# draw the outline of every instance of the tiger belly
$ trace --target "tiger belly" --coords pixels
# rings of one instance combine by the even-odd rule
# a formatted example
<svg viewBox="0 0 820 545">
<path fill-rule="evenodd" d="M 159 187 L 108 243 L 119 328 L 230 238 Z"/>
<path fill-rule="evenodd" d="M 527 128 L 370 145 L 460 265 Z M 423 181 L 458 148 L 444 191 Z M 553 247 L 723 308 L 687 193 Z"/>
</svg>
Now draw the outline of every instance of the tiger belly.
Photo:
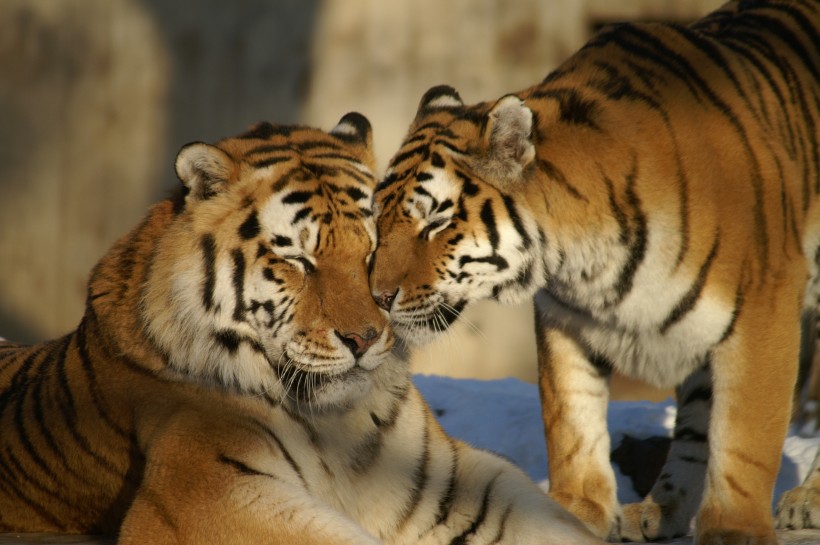
<svg viewBox="0 0 820 545">
<path fill-rule="evenodd" d="M 545 290 L 540 290 L 535 298 L 536 308 L 544 319 L 546 325 L 563 330 L 585 347 L 588 355 L 604 360 L 621 373 L 661 388 L 670 388 L 679 384 L 696 369 L 703 365 L 710 351 L 726 334 L 734 320 L 732 307 L 710 299 L 704 298 L 697 302 L 691 311 L 673 325 L 665 329 L 664 323 L 651 322 L 643 327 L 635 325 L 641 321 L 641 316 L 625 315 L 617 310 L 597 316 L 568 304 Z"/>
</svg>

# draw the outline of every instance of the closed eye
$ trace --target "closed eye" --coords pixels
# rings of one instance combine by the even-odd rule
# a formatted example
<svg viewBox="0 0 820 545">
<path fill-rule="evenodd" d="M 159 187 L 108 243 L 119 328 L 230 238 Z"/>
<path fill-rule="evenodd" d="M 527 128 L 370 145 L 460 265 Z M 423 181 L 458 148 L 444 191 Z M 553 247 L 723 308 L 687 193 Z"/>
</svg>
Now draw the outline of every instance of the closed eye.
<svg viewBox="0 0 820 545">
<path fill-rule="evenodd" d="M 445 228 L 450 224 L 450 220 L 445 218 L 440 219 L 432 220 L 423 228 L 419 234 L 419 237 L 426 240 L 430 240 L 436 234 Z"/>
<path fill-rule="evenodd" d="M 311 273 L 315 271 L 315 266 L 310 260 L 303 256 L 285 256 L 284 259 L 292 263 L 298 263 L 303 269 L 306 274 Z"/>
</svg>

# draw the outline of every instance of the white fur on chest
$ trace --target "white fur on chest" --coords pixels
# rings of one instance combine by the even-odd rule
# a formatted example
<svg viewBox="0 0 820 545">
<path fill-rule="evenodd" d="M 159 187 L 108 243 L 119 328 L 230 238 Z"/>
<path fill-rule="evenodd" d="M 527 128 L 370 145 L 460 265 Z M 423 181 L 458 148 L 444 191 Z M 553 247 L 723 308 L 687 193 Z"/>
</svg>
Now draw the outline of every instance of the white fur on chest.
<svg viewBox="0 0 820 545">
<path fill-rule="evenodd" d="M 681 298 L 676 297 L 678 290 L 670 289 L 665 296 L 650 290 L 633 292 L 623 304 L 610 310 L 594 312 L 572 307 L 542 289 L 535 297 L 536 306 L 547 326 L 559 328 L 577 340 L 588 353 L 604 356 L 619 372 L 663 388 L 676 386 L 703 363 L 709 351 L 717 344 L 732 320 L 732 307 L 707 296 L 700 298 L 692 309 L 667 329 L 663 329 L 663 322 Z"/>
</svg>

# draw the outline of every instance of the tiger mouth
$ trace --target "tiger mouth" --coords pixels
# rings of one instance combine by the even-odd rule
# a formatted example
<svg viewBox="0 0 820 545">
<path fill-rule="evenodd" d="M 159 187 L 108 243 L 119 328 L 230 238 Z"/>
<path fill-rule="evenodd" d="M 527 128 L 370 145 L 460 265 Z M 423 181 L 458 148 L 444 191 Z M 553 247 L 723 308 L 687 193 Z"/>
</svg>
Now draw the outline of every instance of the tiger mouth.
<svg viewBox="0 0 820 545">
<path fill-rule="evenodd" d="M 340 373 L 332 373 L 306 370 L 293 365 L 278 365 L 275 369 L 280 382 L 290 398 L 298 402 L 307 402 L 315 400 L 316 394 L 332 385 L 348 381 L 365 371 L 361 367 L 355 366 L 348 370 Z"/>
<path fill-rule="evenodd" d="M 402 316 L 391 316 L 392 322 L 397 326 L 408 330 L 415 331 L 425 329 L 435 333 L 443 332 L 448 329 L 458 319 L 466 305 L 466 301 L 460 301 L 452 305 L 439 303 L 432 306 L 423 313 L 417 311 L 412 313 L 408 313 Z"/>
</svg>

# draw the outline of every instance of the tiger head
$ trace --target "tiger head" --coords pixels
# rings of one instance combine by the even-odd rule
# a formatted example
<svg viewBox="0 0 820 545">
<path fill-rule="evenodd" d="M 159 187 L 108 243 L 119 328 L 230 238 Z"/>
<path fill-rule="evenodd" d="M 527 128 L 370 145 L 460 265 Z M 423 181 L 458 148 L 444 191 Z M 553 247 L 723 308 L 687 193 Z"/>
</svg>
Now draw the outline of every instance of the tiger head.
<svg viewBox="0 0 820 545">
<path fill-rule="evenodd" d="M 530 137 L 534 116 L 518 97 L 508 95 L 494 104 L 464 105 L 454 89 L 440 85 L 428 91 L 422 98 L 417 115 L 401 148 L 391 160 L 385 176 L 376 189 L 377 220 L 380 238 L 371 275 L 371 291 L 381 307 L 389 311 L 395 333 L 411 344 L 423 344 L 448 327 L 470 301 L 492 298 L 505 302 L 516 302 L 532 295 L 544 274 L 543 235 L 530 212 L 517 204 L 510 195 L 510 188 L 526 175 L 536 155 Z"/>
<path fill-rule="evenodd" d="M 390 352 L 393 340 L 385 312 L 375 305 L 368 288 L 368 266 L 377 241 L 372 206 L 373 164 L 371 128 L 367 119 L 356 113 L 346 115 L 330 133 L 308 128 L 259 124 L 243 135 L 213 144 L 193 143 L 183 148 L 176 159 L 176 170 L 185 194 L 178 217 L 157 243 L 143 300 L 143 318 L 147 333 L 164 354 L 173 373 L 237 391 L 270 395 L 273 399 L 316 410 L 347 404 L 369 389 L 373 372 Z"/>
</svg>

